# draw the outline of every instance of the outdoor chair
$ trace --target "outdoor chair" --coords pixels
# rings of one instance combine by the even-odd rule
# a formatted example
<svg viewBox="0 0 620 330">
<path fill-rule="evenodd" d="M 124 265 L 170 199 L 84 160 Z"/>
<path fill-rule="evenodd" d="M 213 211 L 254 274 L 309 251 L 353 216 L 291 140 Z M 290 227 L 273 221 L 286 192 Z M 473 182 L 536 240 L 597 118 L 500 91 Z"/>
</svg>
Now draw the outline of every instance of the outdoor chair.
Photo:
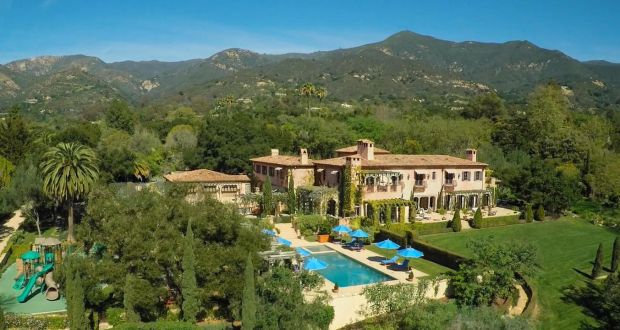
<svg viewBox="0 0 620 330">
<path fill-rule="evenodd" d="M 398 256 L 395 256 L 389 259 L 381 261 L 381 265 L 386 265 L 395 264 L 399 258 Z"/>
<path fill-rule="evenodd" d="M 407 271 L 409 267 L 409 259 L 405 259 L 401 264 L 395 263 L 393 265 L 393 270 L 400 270 Z"/>
</svg>

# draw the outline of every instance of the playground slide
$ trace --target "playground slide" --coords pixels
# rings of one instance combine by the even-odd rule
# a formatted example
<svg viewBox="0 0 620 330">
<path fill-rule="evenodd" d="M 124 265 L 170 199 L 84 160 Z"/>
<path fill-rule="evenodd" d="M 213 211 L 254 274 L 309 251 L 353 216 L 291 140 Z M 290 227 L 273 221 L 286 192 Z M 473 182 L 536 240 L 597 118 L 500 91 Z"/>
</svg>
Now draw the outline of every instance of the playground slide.
<svg viewBox="0 0 620 330">
<path fill-rule="evenodd" d="M 30 294 L 38 279 L 43 276 L 48 272 L 52 270 L 53 266 L 53 262 L 45 265 L 42 269 L 34 274 L 33 275 L 29 280 L 25 288 L 22 292 L 17 298 L 18 302 L 22 303 L 26 301 Z"/>
<path fill-rule="evenodd" d="M 45 294 L 47 300 L 52 301 L 59 299 L 59 294 L 58 287 L 57 283 L 53 280 L 53 272 L 50 272 L 45 275 L 45 284 L 47 287 Z"/>
</svg>

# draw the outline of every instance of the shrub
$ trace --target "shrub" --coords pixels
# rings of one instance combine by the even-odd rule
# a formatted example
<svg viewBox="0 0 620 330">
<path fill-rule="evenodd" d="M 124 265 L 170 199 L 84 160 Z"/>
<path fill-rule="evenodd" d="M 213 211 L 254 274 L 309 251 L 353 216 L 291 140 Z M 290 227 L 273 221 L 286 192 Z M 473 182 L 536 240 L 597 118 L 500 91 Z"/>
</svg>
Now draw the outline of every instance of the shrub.
<svg viewBox="0 0 620 330">
<path fill-rule="evenodd" d="M 116 326 L 124 322 L 125 318 L 124 320 L 125 313 L 123 308 L 111 307 L 113 308 L 108 308 L 105 312 L 107 322 L 112 326 Z"/>
<path fill-rule="evenodd" d="M 124 323 L 118 326 L 115 326 L 114 329 L 127 330 L 196 330 L 200 329 L 199 327 L 189 323 L 183 322 L 158 321 L 156 322 L 144 323 L 136 322 Z"/>
<path fill-rule="evenodd" d="M 528 224 L 529 223 L 533 222 L 534 215 L 533 214 L 532 205 L 528 203 L 526 206 L 525 213 L 525 220 Z"/>
<path fill-rule="evenodd" d="M 518 215 L 508 215 L 506 216 L 490 217 L 482 218 L 478 224 L 480 228 L 485 228 L 502 226 L 509 225 L 520 224 L 519 217 Z"/>
<path fill-rule="evenodd" d="M 613 274 L 617 271 L 619 262 L 620 254 L 620 237 L 616 237 L 613 244 L 612 256 L 611 265 L 610 269 Z"/>
<path fill-rule="evenodd" d="M 424 259 L 455 270 L 458 269 L 458 265 L 466 259 L 464 257 L 452 252 L 423 241 L 414 239 L 411 243 L 411 247 L 412 247 L 421 251 L 424 253 Z"/>
<path fill-rule="evenodd" d="M 545 211 L 542 205 L 539 205 L 538 209 L 536 210 L 535 219 L 535 220 L 540 221 L 544 221 L 545 217 Z"/>
<path fill-rule="evenodd" d="M 602 269 L 603 252 L 603 248 L 602 243 L 600 243 L 597 250 L 596 256 L 593 267 L 591 275 L 592 279 L 595 279 L 600 276 Z"/>
<path fill-rule="evenodd" d="M 8 328 L 26 329 L 39 330 L 45 330 L 51 328 L 49 322 L 44 318 L 36 317 L 28 315 L 16 314 L 10 313 L 5 314 L 5 326 Z"/>
<path fill-rule="evenodd" d="M 456 209 L 451 223 L 451 227 L 454 232 L 460 232 L 462 228 L 460 213 L 459 209 Z"/>
<path fill-rule="evenodd" d="M 477 229 L 481 228 L 482 216 L 481 208 L 479 206 L 476 211 L 473 218 L 472 223 L 472 227 Z"/>
<path fill-rule="evenodd" d="M 443 222 L 425 223 L 420 223 L 418 222 L 411 224 L 411 228 L 419 235 L 426 235 L 443 233 L 452 232 L 452 230 L 450 226 L 450 222 L 444 221 Z"/>
</svg>

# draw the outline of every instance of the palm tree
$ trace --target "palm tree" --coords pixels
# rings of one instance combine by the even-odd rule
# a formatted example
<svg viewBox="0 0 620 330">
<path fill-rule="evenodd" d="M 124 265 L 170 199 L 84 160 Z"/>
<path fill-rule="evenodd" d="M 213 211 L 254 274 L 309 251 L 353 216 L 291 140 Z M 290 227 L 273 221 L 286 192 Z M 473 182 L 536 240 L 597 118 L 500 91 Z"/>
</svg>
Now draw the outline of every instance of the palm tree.
<svg viewBox="0 0 620 330">
<path fill-rule="evenodd" d="M 327 93 L 327 91 L 325 87 L 317 87 L 315 91 L 315 95 L 316 95 L 320 102 L 322 102 L 325 97 L 326 97 Z"/>
<path fill-rule="evenodd" d="M 311 83 L 305 83 L 300 89 L 300 93 L 301 95 L 306 97 L 307 101 L 307 109 L 309 113 L 310 107 L 310 97 L 314 95 L 315 95 L 316 90 L 315 86 Z"/>
<path fill-rule="evenodd" d="M 77 143 L 60 143 L 55 147 L 51 147 L 43 156 L 43 160 L 40 166 L 43 183 L 43 192 L 58 203 L 66 203 L 68 208 L 68 242 L 74 242 L 73 227 L 74 223 L 73 209 L 73 205 L 75 201 L 88 195 L 98 178 L 98 170 L 96 164 L 96 157 L 94 151 L 87 147 Z"/>
</svg>

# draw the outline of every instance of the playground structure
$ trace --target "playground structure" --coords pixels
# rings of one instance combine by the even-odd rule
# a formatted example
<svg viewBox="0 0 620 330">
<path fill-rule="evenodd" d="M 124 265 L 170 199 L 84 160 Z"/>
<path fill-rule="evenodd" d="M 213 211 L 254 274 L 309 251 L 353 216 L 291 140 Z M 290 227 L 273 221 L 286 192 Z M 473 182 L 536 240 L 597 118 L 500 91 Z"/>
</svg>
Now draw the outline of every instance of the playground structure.
<svg viewBox="0 0 620 330">
<path fill-rule="evenodd" d="M 60 240 L 53 238 L 36 238 L 33 246 L 33 250 L 25 253 L 20 258 L 16 260 L 17 268 L 17 275 L 12 289 L 23 290 L 17 298 L 18 302 L 22 303 L 28 300 L 32 293 L 34 288 L 39 292 L 44 293 L 47 300 L 52 301 L 59 299 L 58 285 L 53 279 L 53 272 L 54 266 L 62 263 L 62 252 Z"/>
</svg>

